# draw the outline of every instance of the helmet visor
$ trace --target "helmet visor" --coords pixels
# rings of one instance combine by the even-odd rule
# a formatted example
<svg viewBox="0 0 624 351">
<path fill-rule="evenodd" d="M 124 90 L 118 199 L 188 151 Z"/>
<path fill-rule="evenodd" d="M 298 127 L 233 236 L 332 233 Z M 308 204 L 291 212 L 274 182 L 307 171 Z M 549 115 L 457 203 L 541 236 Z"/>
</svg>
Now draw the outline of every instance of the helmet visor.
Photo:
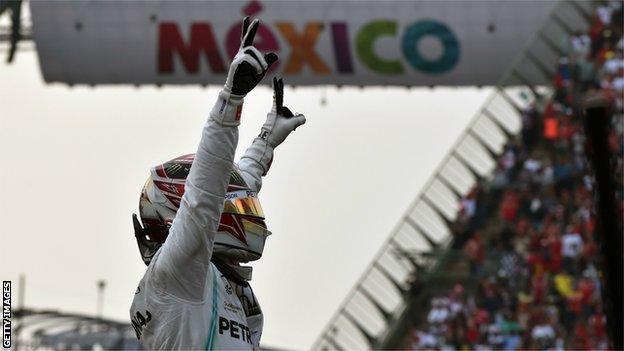
<svg viewBox="0 0 624 351">
<path fill-rule="evenodd" d="M 258 199 L 256 196 L 256 192 L 250 191 L 237 191 L 226 194 L 224 205 L 223 213 L 237 214 L 242 215 L 251 216 L 264 219 L 265 217 L 262 208 Z"/>
<path fill-rule="evenodd" d="M 257 222 L 252 220 L 242 219 L 242 223 L 246 234 L 252 234 L 261 237 L 266 237 L 272 234 L 266 227 L 266 225 L 263 220 Z"/>
</svg>

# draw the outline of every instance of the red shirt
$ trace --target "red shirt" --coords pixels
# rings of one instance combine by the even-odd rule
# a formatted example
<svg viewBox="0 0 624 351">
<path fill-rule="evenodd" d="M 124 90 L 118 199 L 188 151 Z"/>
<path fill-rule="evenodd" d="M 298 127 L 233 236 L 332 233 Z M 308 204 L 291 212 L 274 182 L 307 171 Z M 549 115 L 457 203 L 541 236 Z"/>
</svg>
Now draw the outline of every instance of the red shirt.
<svg viewBox="0 0 624 351">
<path fill-rule="evenodd" d="M 601 338 L 602 337 L 606 337 L 606 320 L 604 315 L 598 313 L 593 315 L 589 318 L 589 323 L 593 330 L 594 336 L 597 337 Z"/>
<path fill-rule="evenodd" d="M 546 139 L 553 140 L 558 138 L 559 136 L 559 123 L 557 119 L 557 118 L 552 117 L 554 118 L 544 118 L 544 136 Z"/>
<path fill-rule="evenodd" d="M 568 307 L 570 311 L 576 314 L 580 314 L 582 307 L 582 295 L 577 293 L 570 295 L 568 298 Z"/>
<path fill-rule="evenodd" d="M 501 217 L 507 221 L 514 221 L 516 217 L 518 206 L 518 199 L 515 194 L 510 192 L 504 196 L 503 203 L 502 201 L 500 212 L 501 210 Z"/>
<path fill-rule="evenodd" d="M 550 258 L 550 271 L 555 273 L 560 271 L 562 264 L 562 257 L 561 253 L 562 245 L 561 241 L 557 236 L 553 241 L 552 239 L 549 246 Z"/>
<path fill-rule="evenodd" d="M 582 279 L 579 284 L 578 288 L 581 294 L 581 302 L 584 306 L 585 305 L 589 304 L 589 301 L 594 291 L 595 287 L 592 281 L 588 279 Z"/>
</svg>

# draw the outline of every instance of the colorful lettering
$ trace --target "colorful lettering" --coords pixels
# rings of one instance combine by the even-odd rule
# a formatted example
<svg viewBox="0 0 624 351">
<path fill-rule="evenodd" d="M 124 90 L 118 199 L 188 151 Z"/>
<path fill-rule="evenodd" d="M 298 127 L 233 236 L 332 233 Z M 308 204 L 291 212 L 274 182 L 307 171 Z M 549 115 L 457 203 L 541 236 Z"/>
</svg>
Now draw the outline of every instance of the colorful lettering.
<svg viewBox="0 0 624 351">
<path fill-rule="evenodd" d="M 173 60 L 174 54 L 178 54 L 187 72 L 192 73 L 197 73 L 199 69 L 200 54 L 203 52 L 206 56 L 211 69 L 215 73 L 224 73 L 226 70 L 225 65 L 219 53 L 210 23 L 191 23 L 189 45 L 185 43 L 179 31 L 176 23 L 164 22 L 159 25 L 159 36 L 158 73 L 173 73 L 174 67 Z"/>
<path fill-rule="evenodd" d="M 279 22 L 276 26 L 291 46 L 291 54 L 285 65 L 284 70 L 284 74 L 299 74 L 303 67 L 306 62 L 316 74 L 329 74 L 331 71 L 314 50 L 315 44 L 323 26 L 322 22 L 313 22 L 307 23 L 301 35 L 298 34 L 291 23 L 285 22 Z"/>
<path fill-rule="evenodd" d="M 404 66 L 400 58 L 391 58 L 379 56 L 375 51 L 375 44 L 380 38 L 387 37 L 397 41 L 405 61 L 414 69 L 426 74 L 437 75 L 447 72 L 458 64 L 460 57 L 460 46 L 456 34 L 445 24 L 434 20 L 422 20 L 408 25 L 401 38 L 397 38 L 399 29 L 397 22 L 389 20 L 377 20 L 364 24 L 355 34 L 355 46 L 351 45 L 348 24 L 344 22 L 331 22 L 327 24 L 315 21 L 306 23 L 300 33 L 291 22 L 277 22 L 274 28 L 266 24 L 259 26 L 254 45 L 262 52 L 270 52 L 279 53 L 282 45 L 290 46 L 289 58 L 281 57 L 283 70 L 278 64 L 271 66 L 271 71 L 278 69 L 285 75 L 301 74 L 306 64 L 312 73 L 317 75 L 340 74 L 354 74 L 356 67 L 351 49 L 356 49 L 356 56 L 365 67 L 379 74 L 393 75 L 405 73 Z M 174 56 L 178 56 L 185 72 L 189 74 L 198 74 L 201 57 L 205 56 L 207 62 L 213 73 L 221 74 L 226 72 L 226 65 L 223 60 L 210 23 L 202 22 L 191 23 L 188 36 L 185 41 L 176 23 L 164 22 L 159 24 L 158 33 L 158 56 L 157 69 L 160 74 L 170 74 L 174 72 Z M 330 27 L 328 33 L 334 58 L 334 67 L 330 68 L 324 60 L 328 59 L 318 54 L 316 47 L 325 24 Z M 227 32 L 224 43 L 227 56 L 231 59 L 239 49 L 241 22 L 232 25 Z M 434 59 L 423 56 L 418 45 L 420 40 L 430 35 L 441 43 L 442 53 Z M 252 0 L 243 12 L 256 14 L 262 10 L 261 3 Z M 279 34 L 284 42 L 280 45 Z"/>
<path fill-rule="evenodd" d="M 269 27 L 261 23 L 257 31 L 254 41 L 254 46 L 262 52 L 273 52 L 279 55 L 280 47 L 278 42 L 273 33 Z M 241 34 L 241 22 L 239 22 L 230 27 L 226 37 L 226 51 L 230 59 L 233 59 L 237 52 L 240 46 Z M 275 69 L 280 62 L 278 60 L 271 68 L 271 70 Z"/>
<path fill-rule="evenodd" d="M 381 36 L 395 36 L 397 31 L 397 25 L 395 21 L 382 20 L 378 20 L 365 25 L 359 32 L 356 38 L 356 48 L 358 55 L 364 64 L 369 68 L 379 73 L 390 74 L 398 74 L 403 73 L 403 68 L 399 60 L 393 60 L 383 59 L 377 56 L 374 51 L 374 42 Z"/>
<path fill-rule="evenodd" d="M 454 67 L 458 61 L 460 53 L 459 44 L 453 32 L 446 26 L 439 22 L 431 20 L 423 20 L 415 23 L 408 27 L 402 41 L 402 49 L 405 56 L 412 67 L 425 73 L 436 74 L 444 73 Z M 420 53 L 418 49 L 418 43 L 424 36 L 432 36 L 439 40 L 443 47 L 443 53 L 439 58 L 432 60 L 425 59 Z"/>
<path fill-rule="evenodd" d="M 331 24 L 332 38 L 337 70 L 341 73 L 353 73 L 353 68 L 347 29 L 347 24 L 343 22 L 335 22 Z"/>
</svg>

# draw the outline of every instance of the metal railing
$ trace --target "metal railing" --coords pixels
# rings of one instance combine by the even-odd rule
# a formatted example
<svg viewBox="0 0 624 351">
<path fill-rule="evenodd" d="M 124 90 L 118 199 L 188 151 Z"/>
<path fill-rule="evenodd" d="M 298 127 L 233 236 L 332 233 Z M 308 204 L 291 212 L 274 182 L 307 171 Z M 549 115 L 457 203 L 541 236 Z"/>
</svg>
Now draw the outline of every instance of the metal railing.
<svg viewBox="0 0 624 351">
<path fill-rule="evenodd" d="M 104 319 L 86 315 L 65 313 L 54 310 L 37 310 L 20 308 L 14 312 L 14 335 L 13 349 L 18 350 L 53 349 L 93 349 L 97 344 L 101 349 L 128 350 L 140 350 L 141 348 L 132 328 L 128 323 Z"/>
</svg>

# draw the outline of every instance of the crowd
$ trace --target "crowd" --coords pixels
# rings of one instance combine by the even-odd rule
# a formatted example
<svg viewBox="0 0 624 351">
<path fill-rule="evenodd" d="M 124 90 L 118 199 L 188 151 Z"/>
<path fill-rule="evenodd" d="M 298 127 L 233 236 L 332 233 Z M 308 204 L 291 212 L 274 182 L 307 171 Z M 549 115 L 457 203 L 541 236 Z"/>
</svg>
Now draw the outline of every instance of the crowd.
<svg viewBox="0 0 624 351">
<path fill-rule="evenodd" d="M 530 106 L 522 115 L 522 131 L 518 137 L 508 142 L 490 179 L 478 182 L 473 191 L 462 200 L 458 222 L 453 229 L 461 234 L 452 247 L 462 250 L 477 288 L 465 286 L 458 282 L 450 291 L 432 298 L 422 322 L 416 323 L 406 342 L 405 348 L 417 350 L 516 350 L 521 349 L 562 350 L 567 349 L 600 350 L 608 348 L 606 322 L 602 304 L 598 240 L 595 235 L 596 217 L 593 207 L 593 180 L 586 157 L 581 100 L 589 91 L 600 90 L 609 98 L 612 106 L 612 126 L 610 130 L 609 145 L 616 158 L 617 199 L 620 213 L 624 212 L 622 174 L 624 146 L 624 68 L 622 30 L 622 2 L 614 1 L 598 6 L 587 33 L 579 33 L 570 39 L 570 55 L 561 58 L 553 84 L 554 95 L 543 107 Z M 497 229 L 486 234 L 480 231 L 488 223 Z"/>
</svg>

